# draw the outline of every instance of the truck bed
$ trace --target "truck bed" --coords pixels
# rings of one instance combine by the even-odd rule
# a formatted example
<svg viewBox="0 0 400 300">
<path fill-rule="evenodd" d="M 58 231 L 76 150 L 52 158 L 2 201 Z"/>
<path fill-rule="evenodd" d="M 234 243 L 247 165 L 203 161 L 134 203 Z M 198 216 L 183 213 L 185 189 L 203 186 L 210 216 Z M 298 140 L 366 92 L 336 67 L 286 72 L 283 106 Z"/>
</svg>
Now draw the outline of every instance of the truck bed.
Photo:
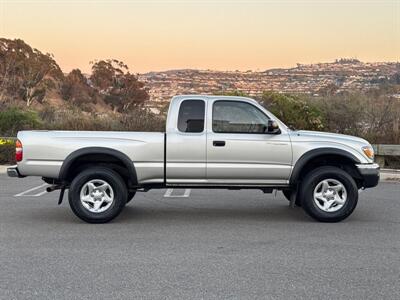
<svg viewBox="0 0 400 300">
<path fill-rule="evenodd" d="M 23 161 L 18 164 L 20 174 L 24 176 L 40 176 L 52 178 L 57 178 L 64 160 L 72 153 L 77 150 L 86 148 L 99 147 L 110 148 L 121 152 L 128 156 L 135 166 L 138 180 L 138 183 L 152 183 L 163 182 L 164 170 L 164 133 L 160 132 L 109 132 L 97 131 L 23 131 L 18 133 L 18 139 L 22 142 L 24 149 L 24 154 Z"/>
</svg>

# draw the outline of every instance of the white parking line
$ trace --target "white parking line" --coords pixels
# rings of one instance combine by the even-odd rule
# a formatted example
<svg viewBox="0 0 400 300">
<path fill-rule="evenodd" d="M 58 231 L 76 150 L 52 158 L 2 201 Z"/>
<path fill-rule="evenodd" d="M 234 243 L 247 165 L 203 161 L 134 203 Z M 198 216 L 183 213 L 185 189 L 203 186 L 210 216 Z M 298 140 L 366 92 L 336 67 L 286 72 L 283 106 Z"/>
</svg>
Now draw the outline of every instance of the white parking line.
<svg viewBox="0 0 400 300">
<path fill-rule="evenodd" d="M 184 194 L 180 195 L 172 195 L 174 190 L 175 189 L 167 189 L 164 195 L 164 197 L 176 198 L 189 197 L 191 192 L 191 189 L 185 189 Z"/>
<path fill-rule="evenodd" d="M 35 191 L 44 187 L 49 186 L 46 183 L 41 185 L 30 189 L 18 194 L 14 195 L 14 197 L 39 197 L 47 193 L 47 191 L 46 190 L 36 194 L 32 195 L 28 194 L 31 192 Z"/>
<path fill-rule="evenodd" d="M 42 192 L 34 195 L 31 196 L 33 197 L 39 197 L 47 193 L 46 189 L 45 191 Z"/>
</svg>

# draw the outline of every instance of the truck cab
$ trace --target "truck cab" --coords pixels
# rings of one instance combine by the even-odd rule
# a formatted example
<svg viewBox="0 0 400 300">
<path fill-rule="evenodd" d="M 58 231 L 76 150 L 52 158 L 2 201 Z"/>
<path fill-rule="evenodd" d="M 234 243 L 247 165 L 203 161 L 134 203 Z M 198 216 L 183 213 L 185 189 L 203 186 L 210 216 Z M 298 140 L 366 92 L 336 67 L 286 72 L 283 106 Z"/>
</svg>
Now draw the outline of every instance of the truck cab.
<svg viewBox="0 0 400 300">
<path fill-rule="evenodd" d="M 245 186 L 284 186 L 288 184 L 292 167 L 292 148 L 287 127 L 255 101 L 249 98 L 237 97 L 209 96 L 205 97 L 193 96 L 179 96 L 173 98 L 170 106 L 166 128 L 167 137 L 166 142 L 166 184 L 182 185 Z M 276 126 L 275 130 L 271 126 Z"/>
</svg>

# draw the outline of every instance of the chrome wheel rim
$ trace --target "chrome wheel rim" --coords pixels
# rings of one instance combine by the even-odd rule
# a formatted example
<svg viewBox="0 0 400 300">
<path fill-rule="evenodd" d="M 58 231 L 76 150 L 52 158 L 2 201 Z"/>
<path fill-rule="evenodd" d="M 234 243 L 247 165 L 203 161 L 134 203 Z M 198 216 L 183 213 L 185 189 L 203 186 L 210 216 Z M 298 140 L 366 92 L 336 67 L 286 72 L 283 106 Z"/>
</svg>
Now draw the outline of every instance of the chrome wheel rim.
<svg viewBox="0 0 400 300">
<path fill-rule="evenodd" d="M 344 205 L 347 199 L 347 191 L 344 185 L 339 181 L 335 179 L 324 179 L 316 185 L 313 195 L 314 202 L 319 209 L 326 212 L 334 212 L 340 210 Z"/>
<path fill-rule="evenodd" d="M 110 208 L 110 207 L 114 201 L 114 192 L 110 184 L 103 180 L 99 179 L 93 179 L 84 184 L 81 189 L 80 194 L 80 201 L 84 208 L 93 213 L 100 213 L 105 211 Z"/>
</svg>

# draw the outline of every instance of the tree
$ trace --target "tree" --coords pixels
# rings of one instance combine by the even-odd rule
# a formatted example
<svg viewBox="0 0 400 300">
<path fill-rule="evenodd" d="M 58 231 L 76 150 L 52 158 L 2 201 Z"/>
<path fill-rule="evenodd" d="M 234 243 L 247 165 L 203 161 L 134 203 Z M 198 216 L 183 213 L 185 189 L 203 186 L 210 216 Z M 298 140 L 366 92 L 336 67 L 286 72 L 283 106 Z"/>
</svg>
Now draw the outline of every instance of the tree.
<svg viewBox="0 0 400 300">
<path fill-rule="evenodd" d="M 131 108 L 142 104 L 150 98 L 147 92 L 144 88 L 144 83 L 139 81 L 136 75 L 130 73 L 127 65 L 120 61 L 113 59 L 111 60 L 102 60 L 94 62 L 92 68 L 92 74 L 90 79 L 94 87 L 97 88 L 100 94 L 104 95 L 104 100 L 112 107 L 114 111 L 125 111 Z"/>
<path fill-rule="evenodd" d="M 322 130 L 324 127 L 324 120 L 322 112 L 316 106 L 311 103 L 299 98 L 298 96 L 281 94 L 273 92 L 263 92 L 260 103 L 268 109 L 280 119 L 285 122 L 289 126 L 300 129 L 315 130 Z"/>
<path fill-rule="evenodd" d="M 25 101 L 27 106 L 30 106 L 35 100 L 41 102 L 45 96 L 47 90 L 55 88 L 58 82 L 63 80 L 63 73 L 53 58 L 51 54 L 42 54 L 39 50 L 31 48 L 30 46 L 20 39 L 11 40 L 2 38 L 0 41 L 0 58 L 1 74 L 2 74 L 0 87 L 1 89 L 1 98 L 7 92 L 13 96 L 19 96 Z"/>
<path fill-rule="evenodd" d="M 9 40 L 3 38 L 1 39 L 0 40 L 0 77 L 0 103 L 3 99 L 4 95 L 8 89 L 10 78 L 11 70 L 15 70 L 16 59 L 16 55 L 17 53 L 15 51 L 9 50 L 8 44 Z"/>
<path fill-rule="evenodd" d="M 85 110 L 90 110 L 90 105 L 96 104 L 99 96 L 97 92 L 94 88 L 90 86 L 86 77 L 82 73 L 79 69 L 74 69 L 66 76 L 61 88 L 61 94 L 64 100 L 70 101 L 72 105 L 73 104 Z"/>
</svg>

